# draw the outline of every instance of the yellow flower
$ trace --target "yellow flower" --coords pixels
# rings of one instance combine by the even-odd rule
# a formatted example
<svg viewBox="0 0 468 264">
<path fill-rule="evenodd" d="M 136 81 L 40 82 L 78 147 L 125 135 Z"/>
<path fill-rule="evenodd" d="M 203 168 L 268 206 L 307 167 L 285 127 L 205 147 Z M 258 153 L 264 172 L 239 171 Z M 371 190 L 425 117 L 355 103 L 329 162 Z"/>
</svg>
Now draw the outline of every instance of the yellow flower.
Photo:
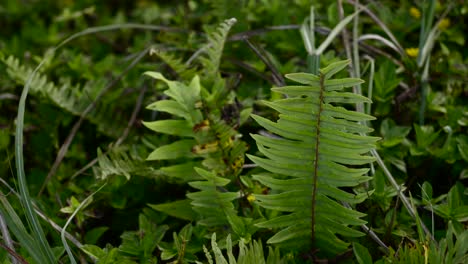
<svg viewBox="0 0 468 264">
<path fill-rule="evenodd" d="M 438 25 L 438 27 L 440 30 L 444 30 L 448 28 L 450 25 L 450 20 L 451 19 L 446 18 L 442 19 Z"/>
<path fill-rule="evenodd" d="M 409 57 L 417 57 L 419 52 L 419 49 L 417 48 L 409 48 L 405 49 L 406 53 Z"/>
<path fill-rule="evenodd" d="M 254 195 L 253 194 L 249 194 L 247 197 L 247 200 L 251 203 L 255 201 L 256 199 Z"/>
<path fill-rule="evenodd" d="M 409 11 L 411 16 L 417 19 L 421 17 L 421 12 L 415 7 L 411 7 Z"/>
</svg>

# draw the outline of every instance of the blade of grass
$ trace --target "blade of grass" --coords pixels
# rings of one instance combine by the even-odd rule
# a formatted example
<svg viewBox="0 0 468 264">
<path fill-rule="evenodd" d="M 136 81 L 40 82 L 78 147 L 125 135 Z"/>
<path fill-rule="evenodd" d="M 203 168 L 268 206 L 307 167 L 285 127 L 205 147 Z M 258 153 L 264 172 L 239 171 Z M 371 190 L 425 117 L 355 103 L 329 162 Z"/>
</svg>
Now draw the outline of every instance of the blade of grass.
<svg viewBox="0 0 468 264">
<path fill-rule="evenodd" d="M 62 228 L 48 217 L 33 203 L 34 211 L 35 209 L 36 214 L 51 225 L 53 229 L 54 229 L 59 232 L 62 232 Z M 74 237 L 70 234 L 71 233 L 66 232 L 66 237 L 76 246 L 80 248 L 82 247 L 82 244 Z M 20 195 L 6 182 L 1 178 L 0 177 L 0 182 L 6 186 L 10 191 L 10 193 L 14 194 L 18 199 L 21 199 Z"/>
<path fill-rule="evenodd" d="M 375 34 L 364 34 L 359 37 L 359 41 L 370 40 L 375 40 L 379 41 L 390 48 L 396 51 L 397 52 L 399 52 L 398 48 L 394 43 L 387 39 L 379 35 Z"/>
<path fill-rule="evenodd" d="M 315 7 L 311 6 L 310 11 L 310 17 L 306 18 L 303 23 L 300 29 L 301 34 L 303 39 L 304 45 L 309 55 L 311 55 L 315 54 L 315 24 L 315 19 L 314 8 Z M 306 23 L 309 22 L 309 25 Z"/>
<path fill-rule="evenodd" d="M 28 92 L 31 84 L 32 78 L 37 71 L 43 64 L 46 60 L 44 59 L 38 66 L 28 79 L 21 94 L 16 123 L 15 146 L 15 160 L 20 194 L 22 198 L 21 201 L 25 211 L 25 215 L 29 226 L 32 232 L 32 239 L 38 242 L 36 250 L 40 257 L 44 264 L 49 263 L 55 263 L 55 259 L 49 244 L 45 237 L 44 232 L 33 209 L 31 199 L 27 185 L 26 177 L 24 167 L 23 142 L 23 132 L 24 122 L 25 106 Z"/>
<path fill-rule="evenodd" d="M 354 4 L 355 10 L 355 14 L 352 19 L 353 19 L 353 32 L 352 30 L 353 38 L 353 56 L 352 60 L 353 64 L 354 77 L 359 78 L 361 78 L 360 64 L 359 45 L 359 11 L 358 7 L 359 1 L 357 0 L 355 6 Z M 353 87 L 353 89 L 354 93 L 362 95 L 361 84 L 359 84 Z M 363 103 L 357 103 L 356 108 L 358 112 L 364 112 L 364 108 Z"/>
<path fill-rule="evenodd" d="M 357 3 L 357 4 L 361 10 L 362 9 L 365 13 L 369 15 L 374 22 L 386 33 L 389 38 L 398 48 L 399 53 L 402 57 L 405 53 L 402 47 L 396 38 L 385 24 L 378 17 L 378 16 L 373 13 L 370 9 L 365 6 L 361 4 Z M 356 4 L 356 1 L 351 0 L 347 0 L 348 3 L 352 4 Z"/>
<path fill-rule="evenodd" d="M 357 10 L 356 12 L 346 17 L 337 24 L 331 31 L 325 40 L 317 49 L 315 53 L 319 55 L 323 53 L 324 51 L 331 43 L 335 38 L 347 24 L 349 24 L 354 17 L 359 13 L 361 12 L 361 10 Z"/>
<path fill-rule="evenodd" d="M 428 37 L 430 33 L 433 22 L 435 10 L 436 0 L 427 0 L 423 2 L 422 14 L 421 21 L 421 27 L 419 41 L 419 51 L 423 51 L 422 50 L 427 43 Z M 420 67 L 423 63 L 424 59 L 421 52 L 418 54 L 417 61 Z"/>
<path fill-rule="evenodd" d="M 5 222 L 10 230 L 14 235 L 19 242 L 22 247 L 26 250 L 32 259 L 39 263 L 55 263 L 53 262 L 48 262 L 47 256 L 46 258 L 39 249 L 38 240 L 31 236 L 28 232 L 22 221 L 13 208 L 2 192 L 0 192 L 0 201 L 2 205 L 0 208 L 0 213 L 3 215 Z"/>
</svg>

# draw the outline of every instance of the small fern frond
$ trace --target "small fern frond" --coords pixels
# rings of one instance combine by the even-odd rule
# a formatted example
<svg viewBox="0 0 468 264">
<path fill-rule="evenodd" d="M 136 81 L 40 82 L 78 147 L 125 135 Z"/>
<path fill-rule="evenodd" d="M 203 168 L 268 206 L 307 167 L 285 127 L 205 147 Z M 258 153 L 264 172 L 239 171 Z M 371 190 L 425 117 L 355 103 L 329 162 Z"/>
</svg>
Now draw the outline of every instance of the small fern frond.
<svg viewBox="0 0 468 264">
<path fill-rule="evenodd" d="M 245 226 L 251 223 L 251 219 L 238 217 L 233 201 L 240 197 L 240 193 L 227 191 L 226 185 L 230 184 L 238 175 L 242 168 L 244 160 L 244 154 L 247 148 L 246 144 L 240 140 L 240 135 L 220 117 L 220 113 L 210 113 L 205 101 L 202 100 L 202 88 L 198 76 L 194 77 L 189 85 L 176 81 L 167 80 L 163 75 L 157 72 L 148 72 L 144 74 L 164 82 L 170 87 L 163 92 L 168 96 L 168 99 L 155 102 L 148 107 L 149 109 L 166 112 L 175 116 L 175 119 L 159 120 L 151 122 L 143 122 L 146 127 L 157 132 L 180 137 L 182 138 L 172 143 L 158 147 L 148 156 L 147 160 L 192 160 L 192 166 L 202 180 L 190 181 L 189 185 L 201 191 L 188 194 L 186 196 L 192 200 L 191 204 L 193 208 L 200 216 L 199 224 L 211 227 L 230 226 L 237 236 L 249 238 Z M 200 162 L 204 169 L 193 166 L 193 162 Z M 186 172 L 187 176 L 192 174 L 190 168 Z"/>
<path fill-rule="evenodd" d="M 218 245 L 216 239 L 216 233 L 212 233 L 211 242 L 212 250 L 214 254 L 215 261 L 214 263 L 209 251 L 204 247 L 205 254 L 209 263 L 212 264 L 274 264 L 280 264 L 287 263 L 286 260 L 280 257 L 280 253 L 278 249 L 274 250 L 269 246 L 269 254 L 266 260 L 264 256 L 264 253 L 261 241 L 252 241 L 250 244 L 246 245 L 243 241 L 239 241 L 239 248 L 237 261 L 233 253 L 233 247 L 231 237 L 229 234 L 226 239 L 227 259 L 223 254 L 220 247 Z"/>
<path fill-rule="evenodd" d="M 229 225 L 236 234 L 240 236 L 245 235 L 245 228 L 241 218 L 237 216 L 237 212 L 234 207 L 232 201 L 240 197 L 240 193 L 227 191 L 224 187 L 230 183 L 230 180 L 217 176 L 213 173 L 200 168 L 195 168 L 196 172 L 206 180 L 202 181 L 198 181 L 190 182 L 189 185 L 201 191 L 187 194 L 188 198 L 192 199 L 191 203 L 194 210 L 202 216 L 202 220 L 198 221 L 199 224 L 211 227 Z"/>
<path fill-rule="evenodd" d="M 163 92 L 170 98 L 165 100 L 161 100 L 151 104 L 147 108 L 153 110 L 166 112 L 182 119 L 159 120 L 151 122 L 144 122 L 144 125 L 156 132 L 183 137 L 184 138 L 167 145 L 162 146 L 153 151 L 147 158 L 149 160 L 169 160 L 181 158 L 203 158 L 202 164 L 209 170 L 213 170 L 220 175 L 227 175 L 236 176 L 240 171 L 244 162 L 244 154 L 247 149 L 246 144 L 240 140 L 240 135 L 230 126 L 218 116 L 209 114 L 204 116 L 201 110 L 204 106 L 201 97 L 201 85 L 198 76 L 194 77 L 189 85 L 176 81 L 167 80 L 163 75 L 157 72 L 147 72 L 145 74 L 155 79 L 163 81 L 170 87 Z"/>
<path fill-rule="evenodd" d="M 31 94 L 45 97 L 61 108 L 76 116 L 80 116 L 96 96 L 98 92 L 106 86 L 104 80 L 88 82 L 83 85 L 77 84 L 73 84 L 71 80 L 67 78 L 60 78 L 56 84 L 48 80 L 46 76 L 39 73 L 35 73 L 31 81 Z M 112 115 L 116 113 L 117 104 L 99 104 L 85 117 L 90 121 L 97 126 L 98 130 L 111 137 L 116 138 L 120 136 L 127 124 L 128 120 L 125 116 L 119 115 Z M 10 55 L 8 58 L 0 60 L 7 66 L 7 74 L 14 80 L 20 84 L 24 85 L 28 77 L 32 75 L 34 69 L 21 64 L 20 60 Z M 121 118 L 114 118 L 118 116 Z"/>
<path fill-rule="evenodd" d="M 329 79 L 336 73 L 345 67 L 350 61 L 340 61 L 320 70 L 319 76 L 305 73 L 286 74 L 286 78 L 303 84 L 272 89 L 285 95 L 289 98 L 264 103 L 279 112 L 279 120 L 274 122 L 259 116 L 251 115 L 259 124 L 280 138 L 273 138 L 260 135 L 253 135 L 260 152 L 266 157 L 249 156 L 255 163 L 274 174 L 256 175 L 252 177 L 271 189 L 271 195 L 256 195 L 258 204 L 266 208 L 287 213 L 276 217 L 256 225 L 265 228 L 280 228 L 279 232 L 269 239 L 269 243 L 307 244 L 304 240 L 310 241 L 308 249 L 318 249 L 326 255 L 334 255 L 345 251 L 349 244 L 337 237 L 353 237 L 362 235 L 362 233 L 348 226 L 365 224 L 360 218 L 365 214 L 344 207 L 341 202 L 355 204 L 364 201 L 368 195 L 367 193 L 353 194 L 339 188 L 342 187 L 352 187 L 370 179 L 364 175 L 369 169 L 356 167 L 370 163 L 375 159 L 365 154 L 371 150 L 378 138 L 359 135 L 373 130 L 358 122 L 375 119 L 374 117 L 346 109 L 336 104 L 354 104 L 358 102 L 371 102 L 366 97 L 340 91 L 363 81 L 353 78 Z"/>
<path fill-rule="evenodd" d="M 237 21 L 235 18 L 231 18 L 224 21 L 215 31 L 211 32 L 207 32 L 208 36 L 208 44 L 206 47 L 206 57 L 201 57 L 200 60 L 206 72 L 206 80 L 212 83 L 217 77 L 219 73 L 219 67 L 225 43 L 228 34 L 231 28 Z"/>
<path fill-rule="evenodd" d="M 196 74 L 196 70 L 193 68 L 188 67 L 185 63 L 184 64 L 180 58 L 181 57 L 177 57 L 170 53 L 165 51 L 157 51 L 155 54 L 174 71 L 176 72 L 179 77 L 183 80 L 191 80 Z"/>
<path fill-rule="evenodd" d="M 108 154 L 102 153 L 101 149 L 97 149 L 98 160 L 98 164 L 92 168 L 94 174 L 98 179 L 105 180 L 112 176 L 125 176 L 129 180 L 132 176 L 136 175 L 143 176 L 148 176 L 155 175 L 155 170 L 145 164 L 144 160 L 139 158 L 134 155 L 130 154 L 126 151 L 116 148 L 118 149 L 112 149 Z"/>
</svg>

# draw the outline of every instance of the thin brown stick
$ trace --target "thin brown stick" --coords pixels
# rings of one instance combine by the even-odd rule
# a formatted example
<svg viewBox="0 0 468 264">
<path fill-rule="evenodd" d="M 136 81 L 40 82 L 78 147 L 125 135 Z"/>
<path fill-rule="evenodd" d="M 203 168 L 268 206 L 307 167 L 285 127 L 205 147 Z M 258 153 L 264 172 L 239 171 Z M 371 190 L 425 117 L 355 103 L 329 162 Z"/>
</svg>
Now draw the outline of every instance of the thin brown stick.
<svg viewBox="0 0 468 264">
<path fill-rule="evenodd" d="M 84 111 L 81 115 L 79 119 L 75 124 L 67 137 L 65 141 L 62 145 L 58 153 L 55 161 L 52 167 L 43 183 L 38 195 L 39 197 L 43 192 L 51 178 L 57 171 L 63 159 L 68 151 L 69 147 L 82 123 L 87 115 L 96 107 L 98 101 L 113 87 L 133 68 L 140 62 L 152 47 L 148 47 L 139 54 L 119 76 L 112 81 L 103 89 L 99 93 L 96 98 Z"/>
<path fill-rule="evenodd" d="M 352 58 L 351 48 L 350 44 L 348 40 L 350 39 L 349 35 L 348 30 L 344 27 L 341 34 L 342 36 L 343 42 L 345 49 L 347 59 L 348 58 Z M 338 2 L 337 7 L 340 21 L 344 19 L 344 12 L 342 2 L 342 0 L 337 0 Z M 352 70 L 350 70 L 351 77 L 355 77 L 354 75 L 354 71 Z M 349 64 L 350 69 L 351 68 L 353 67 L 352 64 Z"/>
<path fill-rule="evenodd" d="M 283 77 L 279 71 L 278 71 L 269 58 L 266 53 L 266 51 L 259 46 L 252 43 L 247 39 L 244 40 L 248 45 L 266 66 L 271 70 L 274 83 L 277 87 L 285 86 L 285 81 Z"/>
<path fill-rule="evenodd" d="M 272 84 L 274 84 L 274 82 L 272 78 L 263 74 L 247 63 L 243 61 L 233 58 L 226 58 L 228 61 L 242 68 L 260 78 Z"/>
<path fill-rule="evenodd" d="M 54 229 L 60 233 L 63 229 L 51 219 L 44 214 L 35 204 L 33 201 L 33 208 L 36 214 L 51 225 Z M 66 232 L 65 233 L 66 238 L 76 246 L 80 249 L 83 245 L 82 243 L 78 241 L 79 240 L 70 234 L 70 233 Z M 21 196 L 7 183 L 4 179 L 0 178 L 0 182 L 6 187 L 8 188 L 10 192 L 16 196 L 20 200 L 21 200 Z"/>
<path fill-rule="evenodd" d="M 130 119 L 122 135 L 118 139 L 115 144 L 115 146 L 119 146 L 128 136 L 130 130 L 134 124 L 137 116 L 140 110 L 141 110 L 142 102 L 144 98 L 145 93 L 147 90 L 147 85 L 143 85 L 143 87 L 141 90 L 135 106 Z"/>
<path fill-rule="evenodd" d="M 2 243 L 0 243 L 0 247 L 1 247 L 7 251 L 10 255 L 13 258 L 10 258 L 12 262 L 12 263 L 16 264 L 17 263 L 28 264 L 28 262 L 21 256 L 13 250 L 13 249 Z"/>
<path fill-rule="evenodd" d="M 115 147 L 119 146 L 127 137 L 131 128 L 134 124 L 136 120 L 136 118 L 138 114 L 141 109 L 142 103 L 144 97 L 144 93 L 145 93 L 147 89 L 147 85 L 144 85 L 137 100 L 137 102 L 130 119 L 122 135 L 116 142 L 116 143 L 103 153 L 105 156 L 111 150 Z M 78 176 L 80 175 L 93 166 L 98 162 L 98 158 L 96 157 L 82 168 L 70 177 L 73 179 Z"/>
<path fill-rule="evenodd" d="M 16 264 L 22 262 L 17 257 L 18 254 L 16 252 L 13 244 L 13 240 L 12 240 L 6 223 L 3 216 L 0 211 L 0 227 L 2 235 L 2 237 L 5 242 L 5 244 L 1 244 L 2 247 L 10 253 L 10 259 L 13 264 Z"/>
</svg>

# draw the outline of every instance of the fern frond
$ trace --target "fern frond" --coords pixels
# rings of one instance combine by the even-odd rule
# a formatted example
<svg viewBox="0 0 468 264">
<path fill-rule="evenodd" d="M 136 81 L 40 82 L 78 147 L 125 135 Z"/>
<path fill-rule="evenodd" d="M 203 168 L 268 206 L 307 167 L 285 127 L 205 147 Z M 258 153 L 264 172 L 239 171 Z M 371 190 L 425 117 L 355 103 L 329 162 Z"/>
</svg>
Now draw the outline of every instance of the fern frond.
<svg viewBox="0 0 468 264">
<path fill-rule="evenodd" d="M 286 260 L 281 258 L 278 248 L 274 250 L 269 246 L 269 253 L 267 259 L 265 259 L 262 245 L 261 241 L 253 241 L 249 244 L 246 245 L 242 240 L 239 243 L 239 250 L 237 260 L 234 256 L 233 251 L 233 247 L 231 237 L 229 234 L 226 239 L 227 259 L 223 254 L 220 247 L 218 245 L 216 239 L 216 233 L 213 233 L 211 239 L 211 244 L 215 259 L 215 262 L 213 262 L 210 252 L 204 247 L 206 258 L 207 256 L 208 263 L 213 264 L 215 263 L 218 264 L 280 264 L 287 263 Z"/>
<path fill-rule="evenodd" d="M 143 176 L 147 176 L 156 175 L 155 170 L 145 164 L 144 160 L 130 154 L 122 149 L 114 148 L 109 153 L 105 154 L 99 149 L 97 150 L 98 160 L 98 164 L 92 168 L 95 176 L 99 179 L 104 180 L 112 176 L 125 176 L 129 180 L 132 176 L 136 175 Z"/>
<path fill-rule="evenodd" d="M 207 81 L 213 83 L 219 73 L 219 67 L 225 42 L 228 34 L 231 28 L 237 21 L 235 18 L 225 20 L 223 23 L 222 22 L 216 30 L 212 32 L 208 32 L 208 44 L 206 47 L 206 57 L 200 57 L 200 62 L 202 63 L 203 67 L 206 72 L 206 77 Z"/>
<path fill-rule="evenodd" d="M 352 194 L 338 187 L 352 187 L 370 179 L 364 175 L 369 169 L 356 167 L 370 163 L 374 160 L 372 156 L 362 155 L 369 152 L 378 138 L 358 135 L 372 130 L 358 122 L 371 120 L 375 117 L 346 109 L 336 104 L 353 104 L 357 102 L 370 102 L 367 98 L 354 94 L 342 92 L 344 88 L 353 86 L 362 80 L 352 78 L 338 79 L 329 79 L 337 72 L 343 69 L 349 62 L 336 62 L 321 70 L 319 76 L 305 73 L 288 74 L 286 77 L 303 85 L 274 88 L 274 90 L 286 94 L 289 98 L 271 102 L 264 103 L 279 112 L 279 120 L 274 122 L 259 116 L 251 115 L 259 124 L 281 138 L 274 138 L 258 135 L 253 135 L 260 152 L 266 157 L 248 156 L 251 160 L 273 174 L 252 176 L 257 180 L 271 189 L 271 195 L 258 195 L 256 198 L 260 206 L 286 213 L 256 225 L 265 228 L 280 228 L 279 232 L 269 239 L 268 243 L 287 243 L 291 245 L 299 240 L 302 245 L 304 240 L 309 241 L 309 248 L 318 249 L 323 253 L 330 255 L 338 254 L 346 250 L 348 244 L 336 236 L 347 237 L 361 236 L 360 232 L 349 227 L 366 223 L 360 219 L 364 214 L 344 207 L 341 202 L 356 204 L 365 200 L 368 194 Z"/>
<path fill-rule="evenodd" d="M 48 80 L 46 76 L 39 73 L 35 73 L 31 81 L 31 94 L 35 95 L 39 95 L 47 98 L 60 108 L 65 110 L 74 115 L 80 116 L 87 107 L 91 104 L 93 99 L 105 85 L 104 80 L 88 82 L 83 85 L 77 84 L 73 84 L 69 78 L 60 78 L 56 84 Z M 120 115 L 115 115 L 117 104 L 98 104 L 95 108 L 86 118 L 97 126 L 98 130 L 103 133 L 114 138 L 119 137 L 126 126 L 128 119 L 124 116 Z M 10 55 L 7 59 L 3 58 L 1 60 L 7 67 L 7 74 L 14 80 L 20 84 L 25 84 L 28 77 L 32 75 L 33 69 L 20 63 L 20 60 Z M 116 119 L 115 116 L 121 117 Z"/>
<path fill-rule="evenodd" d="M 148 156 L 147 160 L 170 160 L 179 159 L 199 161 L 205 169 L 194 168 L 203 180 L 188 182 L 191 186 L 200 190 L 186 195 L 192 200 L 191 204 L 193 208 L 200 216 L 199 224 L 211 227 L 230 226 L 237 236 L 249 239 L 245 226 L 251 223 L 251 219 L 238 217 L 233 201 L 241 196 L 238 192 L 230 192 L 224 187 L 239 175 L 244 161 L 244 154 L 247 148 L 246 144 L 240 140 L 240 135 L 219 116 L 220 113 L 211 113 L 202 99 L 202 88 L 198 76 L 194 77 L 189 85 L 176 81 L 167 80 L 162 74 L 155 72 L 148 72 L 144 74 L 166 83 L 170 87 L 163 92 L 170 98 L 151 104 L 148 108 L 154 110 L 167 112 L 175 116 L 175 119 L 160 120 L 149 122 L 144 122 L 145 126 L 157 132 L 181 137 L 181 139 L 170 144 L 158 147 Z M 190 168 L 185 172 L 191 175 Z"/>
<path fill-rule="evenodd" d="M 174 71 L 179 75 L 182 80 L 186 80 L 188 81 L 192 79 L 196 74 L 196 70 L 193 68 L 188 67 L 185 63 L 184 64 L 180 58 L 181 57 L 177 57 L 170 53 L 165 51 L 159 51 L 155 54 Z"/>
<path fill-rule="evenodd" d="M 200 214 L 203 218 L 197 223 L 210 227 L 227 225 L 230 226 L 237 235 L 241 236 L 245 235 L 245 228 L 241 218 L 237 216 L 237 212 L 234 207 L 232 201 L 240 197 L 239 192 L 230 192 L 224 189 L 225 186 L 230 183 L 230 180 L 217 176 L 213 173 L 200 168 L 195 168 L 196 172 L 206 180 L 202 181 L 198 181 L 190 182 L 189 185 L 201 191 L 187 194 L 188 198 L 192 199 L 191 203 L 194 210 Z"/>
</svg>

